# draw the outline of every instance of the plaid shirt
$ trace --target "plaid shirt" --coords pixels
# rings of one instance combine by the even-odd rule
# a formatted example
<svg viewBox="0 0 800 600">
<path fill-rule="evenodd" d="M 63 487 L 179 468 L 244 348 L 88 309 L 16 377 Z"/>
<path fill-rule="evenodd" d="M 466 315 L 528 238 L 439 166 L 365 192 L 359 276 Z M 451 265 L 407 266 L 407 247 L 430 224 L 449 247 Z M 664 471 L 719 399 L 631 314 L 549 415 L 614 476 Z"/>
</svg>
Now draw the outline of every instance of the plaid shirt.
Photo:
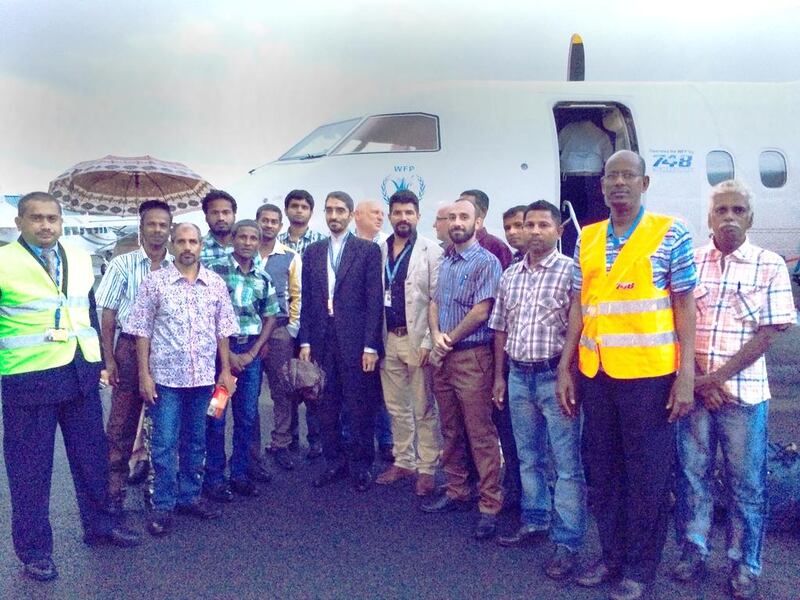
<svg viewBox="0 0 800 600">
<path fill-rule="evenodd" d="M 244 273 L 235 258 L 231 254 L 210 262 L 208 268 L 220 276 L 226 284 L 234 311 L 238 320 L 239 330 L 239 335 L 257 335 L 261 332 L 262 324 L 262 317 L 277 316 L 280 312 L 280 307 L 275 290 L 270 277 L 265 271 L 253 264 L 248 272 Z"/>
<path fill-rule="evenodd" d="M 694 291 L 697 309 L 696 332 L 696 360 L 705 373 L 715 371 L 724 364 L 750 340 L 761 326 L 795 323 L 795 311 L 788 270 L 783 259 L 778 255 L 745 242 L 725 259 L 725 270 L 721 270 L 721 253 L 712 243 L 694 251 L 699 276 L 698 284 Z M 726 390 L 745 404 L 757 404 L 770 398 L 765 357 L 762 356 L 725 383 Z"/>
<path fill-rule="evenodd" d="M 573 260 L 554 250 L 531 268 L 526 258 L 513 264 L 503 273 L 498 287 L 493 310 L 488 325 L 492 330 L 503 331 L 508 333 L 505 349 L 511 359 L 519 361 L 532 362 L 548 359 L 558 355 L 563 349 L 568 318 Z"/>
<path fill-rule="evenodd" d="M 438 307 L 439 325 L 440 331 L 447 333 L 453 330 L 464 318 L 473 306 L 485 300 L 494 298 L 501 271 L 500 262 L 476 241 L 460 253 L 453 247 L 440 266 L 438 285 L 435 298 Z M 492 339 L 492 333 L 485 323 L 464 338 L 458 343 L 489 343 Z"/>
<path fill-rule="evenodd" d="M 201 249 L 200 260 L 203 265 L 207 267 L 212 261 L 231 254 L 233 249 L 232 245 L 222 246 L 210 232 L 205 236 L 203 238 L 203 245 Z"/>
<path fill-rule="evenodd" d="M 308 246 L 312 243 L 326 239 L 328 236 L 322 234 L 307 228 L 304 234 L 294 243 L 290 238 L 289 231 L 279 234 L 278 241 L 299 254 L 302 258 Z"/>
</svg>

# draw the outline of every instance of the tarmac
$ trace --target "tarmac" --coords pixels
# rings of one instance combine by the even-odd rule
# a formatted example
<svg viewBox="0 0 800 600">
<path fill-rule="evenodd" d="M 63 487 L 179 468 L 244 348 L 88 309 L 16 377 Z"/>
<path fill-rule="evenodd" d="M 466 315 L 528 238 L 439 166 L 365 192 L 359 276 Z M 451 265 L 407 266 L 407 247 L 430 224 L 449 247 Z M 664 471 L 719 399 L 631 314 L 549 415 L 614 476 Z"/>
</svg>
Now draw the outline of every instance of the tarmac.
<svg viewBox="0 0 800 600">
<path fill-rule="evenodd" d="M 585 590 L 570 583 L 550 581 L 541 571 L 552 549 L 548 541 L 532 547 L 509 549 L 471 538 L 478 512 L 430 515 L 420 512 L 410 481 L 388 487 L 373 485 L 367 493 L 358 493 L 347 480 L 319 490 L 310 483 L 323 466 L 321 461 L 309 462 L 298 454 L 293 472 L 273 468 L 274 478 L 259 498 L 238 499 L 226 506 L 222 519 L 208 523 L 178 516 L 175 534 L 159 540 L 144 532 L 142 546 L 125 550 L 112 547 L 90 548 L 84 545 L 71 480 L 61 440 L 57 440 L 51 500 L 51 517 L 54 533 L 54 558 L 61 576 L 48 584 L 24 579 L 10 538 L 10 506 L 4 468 L 0 469 L 0 598 L 7 599 L 231 599 L 300 599 L 447 598 L 585 600 L 607 598 L 607 587 Z M 800 443 L 800 328 L 794 327 L 777 341 L 767 354 L 773 397 L 770 408 L 770 440 Z M 769 533 L 764 541 L 764 571 L 760 581 L 760 598 L 767 600 L 797 600 L 800 596 L 800 523 L 793 532 Z M 706 579 L 688 586 L 672 582 L 668 572 L 677 559 L 678 550 L 671 535 L 651 597 L 660 600 L 679 600 L 727 598 L 724 530 L 716 525 Z M 128 494 L 129 524 L 144 529 L 145 515 L 140 487 Z M 580 559 L 585 565 L 600 551 L 593 523 Z M 271 427 L 271 405 L 266 393 L 260 401 L 265 440 Z M 501 518 L 500 531 L 510 531 L 517 526 L 517 515 L 507 514 Z M 103 401 L 106 412 L 110 402 L 106 391 Z M 386 466 L 375 463 L 374 474 Z"/>
</svg>

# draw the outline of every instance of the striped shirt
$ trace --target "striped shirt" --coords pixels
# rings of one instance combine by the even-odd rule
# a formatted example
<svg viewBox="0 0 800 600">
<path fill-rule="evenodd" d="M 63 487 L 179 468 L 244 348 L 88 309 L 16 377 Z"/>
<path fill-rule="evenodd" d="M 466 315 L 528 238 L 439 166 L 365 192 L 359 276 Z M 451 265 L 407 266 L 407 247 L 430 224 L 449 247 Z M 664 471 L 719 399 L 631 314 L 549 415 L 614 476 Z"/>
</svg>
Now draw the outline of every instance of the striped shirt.
<svg viewBox="0 0 800 600">
<path fill-rule="evenodd" d="M 257 335 L 261 332 L 262 324 L 262 317 L 276 316 L 281 312 L 274 286 L 270 277 L 262 268 L 253 263 L 247 273 L 243 272 L 240 265 L 233 255 L 228 255 L 211 261 L 208 265 L 209 269 L 221 277 L 226 284 L 234 311 L 238 321 L 239 335 Z"/>
<path fill-rule="evenodd" d="M 554 250 L 531 268 L 526 259 L 513 264 L 503 273 L 498 287 L 493 310 L 488 325 L 493 330 L 507 332 L 505 350 L 512 360 L 532 362 L 548 359 L 560 354 L 563 349 L 568 319 L 573 260 Z"/>
<path fill-rule="evenodd" d="M 152 271 L 152 262 L 143 248 L 138 249 L 118 256 L 112 259 L 97 289 L 96 298 L 99 307 L 117 311 L 117 326 L 122 329 L 133 307 L 140 285 L 144 279 Z M 158 268 L 164 268 L 172 262 L 173 257 L 167 252 Z"/>
<path fill-rule="evenodd" d="M 285 232 L 278 235 L 278 241 L 299 254 L 302 258 L 308 246 L 312 243 L 326 239 L 328 236 L 325 235 L 307 228 L 303 235 L 295 242 L 290 239 L 290 235 L 288 230 Z"/>
<path fill-rule="evenodd" d="M 461 322 L 473 306 L 485 300 L 494 298 L 496 290 L 501 274 L 501 266 L 496 257 L 475 241 L 460 253 L 452 247 L 450 253 L 444 258 L 440 268 L 438 285 L 434 299 L 438 305 L 439 327 L 442 332 L 450 332 Z M 493 334 L 485 322 L 457 344 L 475 344 L 492 342 Z"/>
<path fill-rule="evenodd" d="M 697 309 L 696 328 L 696 359 L 702 370 L 707 373 L 719 369 L 750 340 L 761 326 L 795 323 L 795 311 L 788 270 L 783 259 L 776 254 L 753 245 L 746 241 L 725 259 L 725 269 L 721 268 L 722 253 L 712 243 L 695 250 L 694 255 L 698 270 L 698 284 L 694 291 Z M 757 404 L 770 398 L 765 358 L 763 354 L 760 358 L 724 383 L 726 390 L 745 404 Z"/>
<path fill-rule="evenodd" d="M 230 255 L 233 251 L 232 245 L 222 246 L 210 231 L 206 236 L 203 237 L 203 245 L 201 250 L 200 259 L 201 263 L 205 266 L 209 265 L 211 261 L 218 259 L 227 255 Z"/>
<path fill-rule="evenodd" d="M 653 283 L 656 288 L 664 290 L 668 289 L 673 293 L 680 293 L 692 290 L 696 282 L 696 271 L 693 258 L 693 250 L 691 236 L 684 223 L 676 219 L 666 234 L 659 248 L 650 258 L 653 271 Z M 610 271 L 617 257 L 639 223 L 644 213 L 643 207 L 629 230 L 620 237 L 615 236 L 610 221 L 606 240 L 606 271 Z M 579 260 L 580 252 L 580 236 L 575 246 L 572 285 L 573 292 L 580 293 L 582 286 L 582 273 Z"/>
</svg>

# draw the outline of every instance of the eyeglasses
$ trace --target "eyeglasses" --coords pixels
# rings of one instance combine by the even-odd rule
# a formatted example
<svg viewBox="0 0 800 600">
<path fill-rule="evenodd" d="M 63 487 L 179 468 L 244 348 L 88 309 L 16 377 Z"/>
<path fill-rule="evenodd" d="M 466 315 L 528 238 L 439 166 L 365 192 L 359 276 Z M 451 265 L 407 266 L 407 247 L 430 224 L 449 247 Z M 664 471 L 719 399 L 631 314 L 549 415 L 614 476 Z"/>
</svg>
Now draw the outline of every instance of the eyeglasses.
<svg viewBox="0 0 800 600">
<path fill-rule="evenodd" d="M 639 177 L 642 177 L 642 175 L 631 171 L 613 171 L 604 174 L 604 179 L 608 180 L 613 181 L 621 177 L 625 181 L 631 181 Z"/>
</svg>

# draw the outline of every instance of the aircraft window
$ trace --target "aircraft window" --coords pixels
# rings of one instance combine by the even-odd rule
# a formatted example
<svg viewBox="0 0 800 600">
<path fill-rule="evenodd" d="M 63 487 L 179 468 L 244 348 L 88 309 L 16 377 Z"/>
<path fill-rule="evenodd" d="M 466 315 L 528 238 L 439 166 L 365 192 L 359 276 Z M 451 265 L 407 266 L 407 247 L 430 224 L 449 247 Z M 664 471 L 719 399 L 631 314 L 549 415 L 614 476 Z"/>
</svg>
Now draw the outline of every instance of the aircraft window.
<svg viewBox="0 0 800 600">
<path fill-rule="evenodd" d="M 713 186 L 721 182 L 734 178 L 734 166 L 733 157 L 728 152 L 719 150 L 714 150 L 709 152 L 706 159 L 707 177 L 709 184 Z"/>
<path fill-rule="evenodd" d="M 785 186 L 787 179 L 787 167 L 785 158 L 781 152 L 769 150 L 761 153 L 759 159 L 759 168 L 762 185 L 768 188 L 779 188 Z"/>
<path fill-rule="evenodd" d="M 368 153 L 403 152 L 438 151 L 440 148 L 439 137 L 438 116 L 417 113 L 412 114 L 378 115 L 369 117 L 345 139 L 333 153 L 338 155 L 343 154 Z"/>
<path fill-rule="evenodd" d="M 278 159 L 283 160 L 317 158 L 326 155 L 361 119 L 357 118 L 344 121 L 323 125 L 316 129 Z"/>
</svg>

